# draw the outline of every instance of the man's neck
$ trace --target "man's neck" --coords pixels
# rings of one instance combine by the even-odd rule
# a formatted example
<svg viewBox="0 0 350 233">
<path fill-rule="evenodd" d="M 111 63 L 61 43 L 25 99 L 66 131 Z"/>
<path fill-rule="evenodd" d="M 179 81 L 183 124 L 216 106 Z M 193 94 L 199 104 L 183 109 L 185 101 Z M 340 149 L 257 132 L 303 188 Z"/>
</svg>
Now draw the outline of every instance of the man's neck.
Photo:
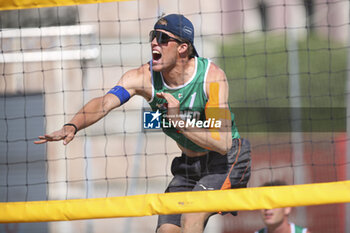
<svg viewBox="0 0 350 233">
<path fill-rule="evenodd" d="M 282 224 L 275 226 L 269 226 L 268 229 L 268 233 L 291 233 L 290 228 L 290 224 L 287 222 L 283 222 Z"/>
<path fill-rule="evenodd" d="M 170 69 L 166 71 L 162 71 L 162 73 L 164 80 L 168 86 L 173 87 L 177 87 L 183 85 L 189 81 L 193 75 L 195 70 L 195 59 L 189 58 L 191 59 L 179 59 L 175 66 Z"/>
</svg>

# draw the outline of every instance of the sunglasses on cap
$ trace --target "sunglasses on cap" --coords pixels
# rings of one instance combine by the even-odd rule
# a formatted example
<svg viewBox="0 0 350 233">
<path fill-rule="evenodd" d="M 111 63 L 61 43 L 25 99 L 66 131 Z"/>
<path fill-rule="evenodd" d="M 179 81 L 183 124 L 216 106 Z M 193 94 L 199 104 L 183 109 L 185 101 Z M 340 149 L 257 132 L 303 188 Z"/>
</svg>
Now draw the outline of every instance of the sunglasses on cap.
<svg viewBox="0 0 350 233">
<path fill-rule="evenodd" d="M 184 42 L 176 38 L 172 37 L 165 33 L 160 31 L 152 30 L 149 34 L 149 42 L 152 42 L 155 37 L 158 44 L 162 44 L 167 43 L 172 40 L 173 41 L 175 41 L 179 43 L 184 43 Z"/>
</svg>

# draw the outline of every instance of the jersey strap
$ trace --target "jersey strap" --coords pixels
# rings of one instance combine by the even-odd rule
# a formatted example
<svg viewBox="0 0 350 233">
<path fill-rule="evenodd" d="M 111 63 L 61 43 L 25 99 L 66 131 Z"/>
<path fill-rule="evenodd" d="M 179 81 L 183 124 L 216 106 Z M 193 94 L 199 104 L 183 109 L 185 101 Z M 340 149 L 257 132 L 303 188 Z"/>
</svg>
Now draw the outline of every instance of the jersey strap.
<svg viewBox="0 0 350 233">
<path fill-rule="evenodd" d="M 304 228 L 300 226 L 293 224 L 295 223 L 290 223 L 291 228 L 291 232 L 294 233 L 305 233 L 307 232 L 307 228 Z"/>
</svg>

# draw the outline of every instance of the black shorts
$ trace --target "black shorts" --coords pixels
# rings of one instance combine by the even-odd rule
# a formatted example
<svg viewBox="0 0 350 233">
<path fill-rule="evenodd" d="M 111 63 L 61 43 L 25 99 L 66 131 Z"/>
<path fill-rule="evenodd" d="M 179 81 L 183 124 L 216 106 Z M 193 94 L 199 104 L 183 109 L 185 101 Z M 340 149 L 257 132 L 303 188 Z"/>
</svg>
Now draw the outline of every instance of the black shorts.
<svg viewBox="0 0 350 233">
<path fill-rule="evenodd" d="M 184 154 L 180 157 L 176 157 L 173 161 L 171 167 L 171 171 L 174 177 L 169 184 L 165 192 L 178 192 L 193 191 L 214 190 L 238 188 L 242 188 L 246 187 L 250 176 L 251 159 L 250 154 L 250 144 L 248 140 L 242 139 L 233 139 L 232 147 L 227 155 L 225 156 L 213 151 L 208 152 L 207 154 L 199 157 L 188 157 Z M 163 224 L 173 224 L 181 227 L 181 214 L 175 214 L 173 215 L 160 215 L 158 219 L 157 229 Z"/>
</svg>

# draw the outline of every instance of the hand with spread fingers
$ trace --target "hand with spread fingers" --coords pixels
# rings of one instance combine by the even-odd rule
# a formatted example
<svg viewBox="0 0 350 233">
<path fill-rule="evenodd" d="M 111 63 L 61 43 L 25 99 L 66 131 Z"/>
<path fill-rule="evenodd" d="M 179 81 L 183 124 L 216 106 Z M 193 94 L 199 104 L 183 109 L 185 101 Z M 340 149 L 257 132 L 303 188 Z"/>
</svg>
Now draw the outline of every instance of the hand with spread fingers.
<svg viewBox="0 0 350 233">
<path fill-rule="evenodd" d="M 33 142 L 36 144 L 41 144 L 53 141 L 58 141 L 63 140 L 63 144 L 66 145 L 71 141 L 72 141 L 75 135 L 76 131 L 77 131 L 75 126 L 73 126 L 71 124 L 65 125 L 60 129 L 50 134 L 46 134 L 43 136 L 38 136 L 39 140 Z"/>
</svg>

